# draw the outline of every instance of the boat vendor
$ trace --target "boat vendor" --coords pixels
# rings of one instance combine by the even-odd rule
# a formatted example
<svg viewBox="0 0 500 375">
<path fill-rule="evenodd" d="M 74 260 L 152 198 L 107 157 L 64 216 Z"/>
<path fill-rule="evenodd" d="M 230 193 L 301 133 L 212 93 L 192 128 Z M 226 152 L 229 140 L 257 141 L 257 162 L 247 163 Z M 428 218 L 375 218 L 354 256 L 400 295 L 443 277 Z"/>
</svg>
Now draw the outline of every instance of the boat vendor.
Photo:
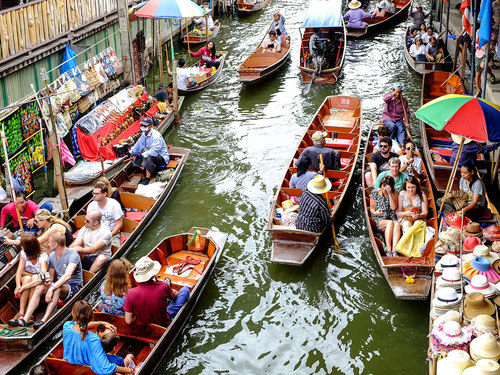
<svg viewBox="0 0 500 375">
<path fill-rule="evenodd" d="M 171 81 L 168 86 L 165 88 L 160 87 L 158 91 L 158 92 L 155 93 L 154 98 L 154 103 L 158 102 L 162 102 L 166 103 L 170 105 L 172 103 L 173 99 L 173 84 Z"/>
<path fill-rule="evenodd" d="M 360 8 L 362 4 L 359 0 L 354 0 L 349 3 L 348 7 L 351 9 L 343 16 L 344 21 L 348 21 L 348 27 L 355 28 L 362 28 L 367 27 L 367 23 L 363 21 L 363 18 L 373 18 L 373 15 L 364 11 Z"/>
<path fill-rule="evenodd" d="M 314 145 L 306 148 L 300 155 L 295 164 L 297 166 L 302 158 L 307 157 L 311 160 L 311 169 L 317 171 L 320 169 L 320 154 L 322 154 L 325 167 L 325 170 L 338 170 L 341 168 L 340 153 L 337 151 L 325 146 L 325 137 L 327 136 L 327 132 L 317 131 L 311 136 Z"/>
<path fill-rule="evenodd" d="M 0 214 L 0 229 L 4 229 L 7 217 L 7 216 L 11 216 L 13 225 L 16 232 L 19 228 L 19 223 L 17 214 L 16 207 L 21 217 L 21 221 L 23 222 L 23 227 L 30 229 L 34 228 L 34 224 L 35 212 L 40 208 L 34 201 L 27 199 L 26 191 L 18 191 L 16 194 L 16 202 L 12 202 L 3 207 Z M 52 211 L 52 203 L 47 202 L 42 204 L 42 208 L 49 209 L 47 210 Z"/>
<path fill-rule="evenodd" d="M 279 11 L 274 14 L 274 21 L 271 26 L 270 31 L 275 31 L 278 37 L 280 37 L 282 41 L 283 41 L 288 44 L 290 39 L 288 35 L 284 25 L 285 21 L 285 17 L 279 13 Z"/>
<path fill-rule="evenodd" d="M 322 195 L 330 190 L 332 185 L 330 181 L 321 175 L 318 175 L 308 182 L 307 187 L 304 191 L 301 197 L 301 201 L 296 226 L 297 229 L 318 233 L 322 232 L 331 222 L 331 215 L 326 200 Z"/>
<path fill-rule="evenodd" d="M 145 171 L 145 177 L 138 183 L 148 185 L 151 179 L 161 168 L 169 163 L 170 159 L 165 141 L 162 136 L 157 130 L 153 129 L 153 119 L 149 117 L 145 117 L 141 122 L 140 127 L 142 133 L 139 139 L 132 148 L 130 152 L 131 154 L 136 156 L 133 165 Z"/>
<path fill-rule="evenodd" d="M 383 124 L 388 127 L 391 132 L 391 138 L 397 140 L 400 145 L 402 145 L 406 136 L 405 122 L 409 122 L 408 116 L 410 115 L 408 103 L 407 99 L 402 94 L 403 84 L 398 82 L 393 84 L 392 92 L 387 93 L 384 97 L 385 106 L 382 117 Z"/>
<path fill-rule="evenodd" d="M 201 57 L 200 65 L 204 65 L 208 68 L 214 67 L 218 69 L 220 65 L 220 61 L 216 61 L 217 57 L 215 45 L 213 41 L 209 41 L 206 46 L 201 48 L 195 53 L 189 51 L 190 55 L 194 57 Z"/>
<path fill-rule="evenodd" d="M 202 8 L 205 10 L 205 15 L 201 17 L 197 18 L 193 18 L 193 22 L 197 24 L 197 29 L 202 31 L 206 31 L 207 29 L 207 24 L 208 26 L 208 30 L 212 32 L 215 28 L 216 30 L 215 22 L 216 24 L 219 20 L 217 19 L 214 21 L 210 13 L 210 9 L 207 7 Z"/>
<path fill-rule="evenodd" d="M 270 31 L 269 34 L 269 39 L 264 40 L 262 44 L 261 45 L 262 49 L 262 53 L 272 53 L 281 52 L 281 42 L 277 39 L 277 35 L 276 31 Z"/>
<path fill-rule="evenodd" d="M 495 150 L 500 147 L 500 143 L 496 143 L 484 145 L 482 145 L 473 140 L 469 138 L 465 138 L 460 157 L 458 164 L 458 168 L 467 163 L 475 165 L 477 154 L 486 154 Z M 453 165 L 456 159 L 458 151 L 461 141 L 462 137 L 452 134 L 451 135 L 453 142 L 451 150 L 452 156 L 451 154 L 450 164 Z"/>
</svg>

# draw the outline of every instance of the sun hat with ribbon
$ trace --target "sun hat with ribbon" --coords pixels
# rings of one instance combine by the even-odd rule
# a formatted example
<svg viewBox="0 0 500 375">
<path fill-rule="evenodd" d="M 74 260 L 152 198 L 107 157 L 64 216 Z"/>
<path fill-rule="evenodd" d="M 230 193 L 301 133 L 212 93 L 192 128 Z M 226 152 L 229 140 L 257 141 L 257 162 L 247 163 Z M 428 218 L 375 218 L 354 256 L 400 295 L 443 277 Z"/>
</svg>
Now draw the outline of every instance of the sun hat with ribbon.
<svg viewBox="0 0 500 375">
<path fill-rule="evenodd" d="M 350 9 L 357 9 L 363 4 L 357 0 L 353 0 L 348 4 L 350 5 L 348 5 Z"/>
<path fill-rule="evenodd" d="M 432 306 L 435 308 L 448 308 L 459 305 L 462 298 L 462 295 L 453 288 L 449 287 L 443 287 L 436 291 L 436 295 L 432 302 Z"/>
<path fill-rule="evenodd" d="M 470 352 L 471 356 L 474 361 L 478 361 L 480 359 L 490 359 L 496 361 L 500 358 L 500 345 L 492 334 L 488 333 L 485 333 L 480 336 L 472 340 L 470 347 Z"/>
<path fill-rule="evenodd" d="M 462 241 L 464 237 L 460 231 L 460 229 L 454 226 L 451 226 L 446 229 L 446 231 L 440 233 L 439 238 L 444 241 L 449 242 L 447 241 L 457 242 Z"/>
<path fill-rule="evenodd" d="M 154 261 L 148 257 L 144 256 L 139 259 L 136 264 L 135 267 L 134 277 L 137 282 L 141 283 L 150 280 L 153 276 L 157 275 L 161 268 L 161 264 L 157 261 Z"/>
<path fill-rule="evenodd" d="M 455 321 L 461 324 L 462 324 L 463 319 L 462 318 L 462 314 L 459 312 L 454 310 L 450 310 L 445 313 L 445 314 L 440 316 L 436 319 L 435 319 L 433 323 L 433 327 L 437 326 L 444 323 L 448 321 Z"/>
<path fill-rule="evenodd" d="M 462 228 L 462 216 L 457 214 L 458 213 L 450 213 L 446 215 L 445 216 L 445 224 L 448 226 L 453 226 L 457 228 Z M 467 217 L 463 217 L 463 227 L 466 227 L 470 221 Z"/>
<path fill-rule="evenodd" d="M 461 375 L 500 375 L 500 365 L 496 362 L 492 360 L 488 359 L 480 359 L 475 366 L 466 368 Z"/>
<path fill-rule="evenodd" d="M 481 257 L 475 257 L 471 260 L 463 263 L 462 273 L 466 281 L 470 282 L 473 277 L 477 275 L 482 275 L 486 276 L 487 280 L 492 283 L 496 284 L 500 280 L 500 276 L 491 267 L 491 263 L 487 258 Z"/>
<path fill-rule="evenodd" d="M 492 296 L 496 293 L 496 289 L 494 285 L 489 282 L 485 275 L 475 275 L 471 280 L 469 285 L 465 285 L 465 292 L 468 294 L 472 293 L 477 292 L 481 293 L 487 297 Z"/>
<path fill-rule="evenodd" d="M 314 194 L 321 194 L 325 193 L 330 190 L 330 189 L 332 185 L 330 181 L 323 176 L 321 175 L 316 175 L 313 179 L 308 182 L 307 187 L 308 191 Z"/>
<path fill-rule="evenodd" d="M 494 225 L 492 225 L 488 227 L 483 231 L 483 238 L 489 241 L 500 241 L 500 226 Z"/>
<path fill-rule="evenodd" d="M 463 283 L 461 272 L 458 268 L 447 268 L 443 270 L 442 275 L 437 278 L 436 283 L 436 288 L 441 289 L 439 288 L 446 287 L 452 287 L 460 291 Z"/>
<path fill-rule="evenodd" d="M 459 268 L 460 262 L 458 257 L 452 254 L 445 254 L 437 263 L 435 267 L 435 273 L 438 272 L 443 272 L 445 269 L 450 268 Z"/>
<path fill-rule="evenodd" d="M 469 320 L 470 320 L 479 315 L 483 314 L 492 316 L 495 312 L 495 306 L 488 300 L 487 300 L 483 294 L 476 292 L 465 295 L 467 296 L 465 297 L 464 310 L 464 317 Z"/>
<path fill-rule="evenodd" d="M 439 352 L 443 351 L 448 352 L 452 350 L 467 350 L 472 339 L 472 331 L 468 326 L 462 327 L 457 321 L 449 321 L 433 328 L 431 334 L 431 344 L 434 352 Z"/>
<path fill-rule="evenodd" d="M 483 233 L 483 231 L 479 223 L 474 222 L 470 222 L 463 230 L 464 235 L 466 236 L 470 236 L 481 237 Z"/>
<path fill-rule="evenodd" d="M 480 239 L 478 237 L 472 236 L 468 236 L 464 239 L 463 244 L 463 251 L 466 252 L 471 253 L 477 245 L 481 245 L 482 244 Z"/>
<path fill-rule="evenodd" d="M 440 359 L 437 363 L 437 370 L 436 374 L 441 375 L 461 375 L 464 370 L 469 367 L 473 365 L 473 363 L 470 358 L 470 355 L 466 351 L 462 350 L 451 350 L 445 358 Z"/>
<path fill-rule="evenodd" d="M 475 257 L 483 257 L 489 260 L 491 264 L 496 260 L 500 258 L 498 254 L 494 253 L 490 253 L 490 251 L 488 247 L 484 245 L 480 244 L 476 246 L 475 246 L 472 254 L 467 254 L 463 256 L 464 261 L 468 261 L 473 259 Z M 476 237 L 471 237 L 474 238 L 478 238 Z"/>
<path fill-rule="evenodd" d="M 495 320 L 492 316 L 482 314 L 475 317 L 471 320 L 470 326 L 473 332 L 474 336 L 478 337 L 485 333 L 489 333 L 498 338 L 498 333 Z"/>
<path fill-rule="evenodd" d="M 283 213 L 285 214 L 296 211 L 299 209 L 299 205 L 294 205 L 292 201 L 290 200 L 286 200 L 282 202 Z"/>
</svg>

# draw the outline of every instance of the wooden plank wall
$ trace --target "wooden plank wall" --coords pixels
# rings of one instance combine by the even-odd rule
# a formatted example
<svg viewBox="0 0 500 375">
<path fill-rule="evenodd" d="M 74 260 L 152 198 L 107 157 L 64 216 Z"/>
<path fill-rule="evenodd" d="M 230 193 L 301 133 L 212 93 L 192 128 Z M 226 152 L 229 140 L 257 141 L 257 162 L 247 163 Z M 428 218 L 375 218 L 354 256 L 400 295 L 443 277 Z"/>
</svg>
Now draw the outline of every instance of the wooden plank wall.
<svg viewBox="0 0 500 375">
<path fill-rule="evenodd" d="M 36 0 L 10 11 L 8 10 L 0 12 L 0 63 L 4 59 L 45 44 L 71 31 L 91 23 L 95 20 L 109 14 L 116 12 L 116 1 L 110 0 Z"/>
</svg>

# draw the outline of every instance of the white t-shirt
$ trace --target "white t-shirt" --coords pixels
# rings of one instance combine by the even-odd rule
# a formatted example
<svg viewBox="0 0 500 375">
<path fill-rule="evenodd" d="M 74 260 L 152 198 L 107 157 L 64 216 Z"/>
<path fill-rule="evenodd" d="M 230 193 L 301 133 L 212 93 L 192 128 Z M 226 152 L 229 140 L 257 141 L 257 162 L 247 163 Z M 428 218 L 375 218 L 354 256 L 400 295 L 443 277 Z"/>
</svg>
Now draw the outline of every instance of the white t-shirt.
<svg viewBox="0 0 500 375">
<path fill-rule="evenodd" d="M 116 221 L 123 216 L 123 211 L 122 211 L 119 203 L 115 199 L 111 198 L 107 198 L 107 203 L 105 207 L 101 209 L 98 205 L 98 202 L 94 201 L 90 203 L 87 209 L 87 212 L 98 211 L 102 214 L 102 219 L 101 223 L 107 226 L 111 233 L 116 225 Z"/>
<path fill-rule="evenodd" d="M 189 69 L 183 68 L 178 68 L 177 71 L 177 85 L 178 89 L 185 90 L 187 89 L 186 83 L 187 85 L 187 79 L 189 75 L 188 70 Z"/>
<path fill-rule="evenodd" d="M 411 163 L 414 169 L 418 174 L 422 174 L 422 159 L 414 155 L 413 160 L 414 158 L 413 163 Z M 402 166 L 407 163 L 407 155 L 403 155 L 399 157 Z M 413 176 L 413 173 L 409 165 L 405 171 L 405 173 L 409 176 Z"/>
<path fill-rule="evenodd" d="M 31 260 L 28 260 L 27 256 L 24 250 L 21 250 L 20 255 L 21 253 L 21 255 L 25 261 L 25 270 L 32 273 L 37 274 L 41 273 L 41 262 L 44 262 L 42 261 L 48 262 L 48 257 L 47 253 L 46 253 L 42 251 L 42 252 L 37 260 L 37 263 L 35 264 L 32 263 Z"/>
<path fill-rule="evenodd" d="M 432 36 L 436 37 L 436 39 L 438 39 L 438 35 L 435 31 L 432 35 L 429 35 L 426 31 L 426 33 L 422 35 L 422 42 L 426 44 L 430 42 L 429 41 Z"/>
<path fill-rule="evenodd" d="M 410 48 L 409 53 L 414 56 L 421 55 L 425 55 L 426 53 L 426 49 L 425 45 L 421 44 L 419 48 L 417 48 L 416 44 L 412 44 Z"/>
<path fill-rule="evenodd" d="M 101 241 L 105 244 L 105 247 L 95 253 L 94 255 L 102 255 L 102 254 L 110 256 L 112 255 L 111 248 L 111 233 L 110 229 L 106 226 L 101 224 L 100 227 L 95 230 L 92 230 L 86 227 L 81 228 L 78 234 L 77 238 L 82 238 L 83 242 L 83 247 L 88 247 L 93 246 L 96 242 Z"/>
</svg>

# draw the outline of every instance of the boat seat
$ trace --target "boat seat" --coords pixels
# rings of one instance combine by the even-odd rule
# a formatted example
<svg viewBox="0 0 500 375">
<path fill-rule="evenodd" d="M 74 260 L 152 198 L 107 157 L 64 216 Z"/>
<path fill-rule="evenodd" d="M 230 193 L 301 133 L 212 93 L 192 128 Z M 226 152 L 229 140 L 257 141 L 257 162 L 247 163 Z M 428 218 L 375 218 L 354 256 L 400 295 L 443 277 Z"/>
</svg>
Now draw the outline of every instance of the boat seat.
<svg viewBox="0 0 500 375">
<path fill-rule="evenodd" d="M 283 56 L 283 52 L 269 53 L 261 53 L 259 49 L 257 54 L 252 55 L 246 60 L 244 64 L 246 69 L 251 69 L 266 68 L 273 64 L 277 61 Z"/>
<path fill-rule="evenodd" d="M 347 149 L 352 145 L 353 141 L 352 139 L 344 139 L 334 138 L 336 139 L 329 138 L 325 138 L 325 146 L 330 147 Z"/>
<path fill-rule="evenodd" d="M 130 219 L 136 221 L 140 222 L 148 213 L 147 211 L 128 211 L 125 216 L 125 217 Z"/>
</svg>

